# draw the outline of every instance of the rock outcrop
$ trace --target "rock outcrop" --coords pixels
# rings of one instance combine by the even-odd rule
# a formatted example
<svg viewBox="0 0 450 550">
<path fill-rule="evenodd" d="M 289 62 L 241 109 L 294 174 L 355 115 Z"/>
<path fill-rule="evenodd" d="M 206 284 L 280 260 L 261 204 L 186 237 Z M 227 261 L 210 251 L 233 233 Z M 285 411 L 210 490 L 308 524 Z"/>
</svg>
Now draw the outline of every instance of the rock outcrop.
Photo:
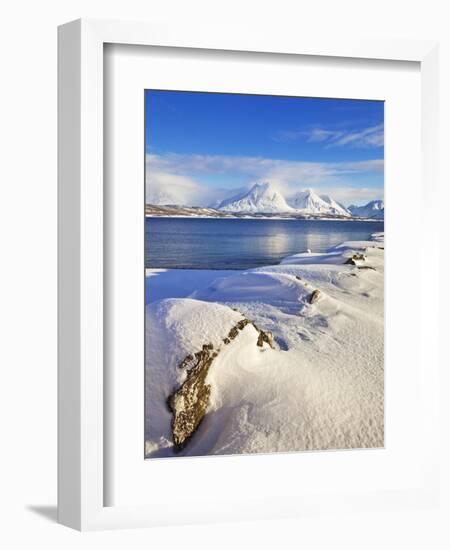
<svg viewBox="0 0 450 550">
<path fill-rule="evenodd" d="M 209 403 L 209 399 L 211 390 L 210 385 L 206 384 L 206 378 L 210 367 L 214 359 L 217 355 L 217 351 L 213 350 L 211 345 L 205 344 L 201 350 L 193 355 L 189 355 L 184 359 L 179 368 L 188 369 L 187 378 L 180 388 L 169 397 L 169 406 L 173 413 L 172 429 L 172 433 L 175 446 L 179 449 L 183 446 L 189 437 L 194 433 L 204 416 Z"/>
<path fill-rule="evenodd" d="M 364 261 L 366 260 L 366 256 L 364 254 L 360 253 L 355 253 L 343 263 L 356 266 L 358 261 Z"/>
<path fill-rule="evenodd" d="M 308 303 L 310 304 L 314 304 L 316 302 L 317 302 L 321 295 L 320 291 L 317 289 L 316 289 L 309 295 L 308 299 Z"/>
<path fill-rule="evenodd" d="M 169 396 L 168 405 L 173 414 L 172 425 L 172 435 L 176 450 L 181 450 L 196 431 L 206 413 L 209 403 L 211 391 L 211 386 L 206 383 L 206 378 L 214 360 L 220 352 L 220 347 L 215 350 L 213 345 L 209 343 L 203 345 L 201 350 L 193 354 L 187 355 L 179 365 L 178 368 L 187 370 L 186 378 L 182 386 Z M 273 348 L 273 337 L 271 332 L 261 330 L 251 321 L 244 318 L 231 328 L 228 334 L 223 340 L 223 345 L 229 345 L 247 325 L 251 324 L 258 333 L 256 345 L 261 348 L 265 343 Z"/>
</svg>

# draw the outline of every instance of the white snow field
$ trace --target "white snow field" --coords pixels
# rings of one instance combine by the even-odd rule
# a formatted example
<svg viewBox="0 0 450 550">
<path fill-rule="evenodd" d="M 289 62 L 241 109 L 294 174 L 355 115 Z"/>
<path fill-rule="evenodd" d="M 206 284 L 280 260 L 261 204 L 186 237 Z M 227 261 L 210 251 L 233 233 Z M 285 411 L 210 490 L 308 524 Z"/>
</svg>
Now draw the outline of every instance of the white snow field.
<svg viewBox="0 0 450 550">
<path fill-rule="evenodd" d="M 223 274 L 192 292 L 190 296 L 158 300 L 146 305 L 146 457 L 155 457 L 277 452 L 380 447 L 384 446 L 384 234 L 378 233 L 369 241 L 346 242 L 324 253 L 304 253 L 288 257 L 279 265 Z M 171 431 L 172 414 L 167 403 L 168 396 L 179 388 L 186 377 L 186 371 L 178 366 L 185 357 L 202 349 L 204 344 L 212 344 L 218 352 L 209 369 L 205 382 L 211 386 L 210 400 L 206 414 L 194 434 L 180 450 L 174 447 Z M 231 343 L 222 343 L 229 331 L 243 316 L 254 322 L 259 329 L 273 333 L 275 350 L 267 344 L 257 347 L 258 330 L 251 324 L 246 325 Z M 309 304 L 313 290 L 319 290 L 318 299 Z M 179 278 L 183 281 L 183 270 L 179 270 Z"/>
</svg>

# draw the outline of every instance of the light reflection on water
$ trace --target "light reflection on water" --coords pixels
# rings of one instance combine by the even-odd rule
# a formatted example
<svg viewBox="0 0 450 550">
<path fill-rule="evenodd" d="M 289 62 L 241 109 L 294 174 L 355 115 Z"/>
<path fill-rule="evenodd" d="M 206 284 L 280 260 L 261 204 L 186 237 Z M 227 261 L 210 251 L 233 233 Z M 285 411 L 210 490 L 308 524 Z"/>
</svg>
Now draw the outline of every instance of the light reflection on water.
<svg viewBox="0 0 450 550">
<path fill-rule="evenodd" d="M 347 240 L 365 240 L 374 232 L 384 230 L 384 222 L 305 220 L 279 220 L 168 218 L 147 218 L 145 226 L 145 253 L 146 267 L 159 268 L 222 269 L 242 269 L 279 263 L 283 257 L 310 249 L 314 252 L 324 251 L 333 246 Z"/>
</svg>

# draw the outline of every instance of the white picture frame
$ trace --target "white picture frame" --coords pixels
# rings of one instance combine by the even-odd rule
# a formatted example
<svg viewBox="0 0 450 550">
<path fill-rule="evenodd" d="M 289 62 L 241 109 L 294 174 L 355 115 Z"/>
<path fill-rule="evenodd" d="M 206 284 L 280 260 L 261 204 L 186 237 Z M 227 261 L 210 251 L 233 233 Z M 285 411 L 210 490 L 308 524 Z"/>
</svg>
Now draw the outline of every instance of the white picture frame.
<svg viewBox="0 0 450 550">
<path fill-rule="evenodd" d="M 317 39 L 306 36 L 258 36 L 256 32 L 234 33 L 231 39 L 226 28 L 208 29 L 201 35 L 186 29 L 174 37 L 170 30 L 153 23 L 79 20 L 60 27 L 58 37 L 59 134 L 58 159 L 59 212 L 58 235 L 59 302 L 58 403 L 58 517 L 60 523 L 82 530 L 135 527 L 194 522 L 272 517 L 276 512 L 262 500 L 228 503 L 216 502 L 207 513 L 183 510 L 177 513 L 165 507 L 143 505 L 105 506 L 108 479 L 104 474 L 104 414 L 108 411 L 104 381 L 104 214 L 105 210 L 103 184 L 104 44 L 120 44 L 283 54 L 393 61 L 420 62 L 421 90 L 422 195 L 431 200 L 437 192 L 438 110 L 438 48 L 436 42 L 340 38 Z M 429 448 L 419 484 L 399 490 L 383 490 L 376 493 L 354 494 L 343 491 L 327 495 L 327 508 L 339 508 L 341 513 L 354 508 L 370 510 L 388 506 L 398 507 L 413 503 L 419 506 L 435 502 L 438 490 L 438 479 L 435 467 L 436 453 L 433 443 L 435 437 L 438 360 L 437 347 L 430 344 L 426 356 L 417 359 L 427 362 L 427 376 L 421 385 L 420 401 L 425 410 L 430 428 Z M 419 249 L 421 254 L 427 254 L 427 262 L 421 262 L 422 277 L 432 281 L 438 279 L 432 260 L 438 249 L 427 245 L 439 233 L 432 212 L 425 210 L 423 215 L 427 230 Z M 278 516 L 291 516 L 321 512 L 325 507 L 320 497 L 306 500 L 285 499 L 284 505 L 276 502 Z M 437 301 L 421 300 L 419 313 L 429 319 L 437 319 Z M 437 283 L 431 292 L 438 292 Z"/>
</svg>

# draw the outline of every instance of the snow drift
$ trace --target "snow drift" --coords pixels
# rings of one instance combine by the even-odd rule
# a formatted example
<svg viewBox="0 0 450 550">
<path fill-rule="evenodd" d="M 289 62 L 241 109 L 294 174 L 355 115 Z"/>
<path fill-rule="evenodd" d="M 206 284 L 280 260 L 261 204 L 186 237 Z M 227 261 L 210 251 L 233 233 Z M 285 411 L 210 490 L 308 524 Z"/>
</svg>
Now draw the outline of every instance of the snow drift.
<svg viewBox="0 0 450 550">
<path fill-rule="evenodd" d="M 345 242 L 323 254 L 305 253 L 285 258 L 280 265 L 264 267 L 220 277 L 204 288 L 197 289 L 188 298 L 166 299 L 147 305 L 146 420 L 146 457 L 246 453 L 375 447 L 384 445 L 384 334 L 383 313 L 384 247 L 383 234 L 376 234 L 371 241 Z M 186 355 L 198 353 L 206 344 L 214 353 L 203 381 L 209 388 L 203 416 L 185 445 L 177 448 L 173 433 L 174 412 L 167 399 L 181 388 L 188 378 L 188 370 L 179 367 Z M 258 345 L 259 329 L 273 334 L 274 345 Z M 232 341 L 225 343 L 228 333 L 243 319 L 250 320 L 235 335 Z"/>
</svg>

